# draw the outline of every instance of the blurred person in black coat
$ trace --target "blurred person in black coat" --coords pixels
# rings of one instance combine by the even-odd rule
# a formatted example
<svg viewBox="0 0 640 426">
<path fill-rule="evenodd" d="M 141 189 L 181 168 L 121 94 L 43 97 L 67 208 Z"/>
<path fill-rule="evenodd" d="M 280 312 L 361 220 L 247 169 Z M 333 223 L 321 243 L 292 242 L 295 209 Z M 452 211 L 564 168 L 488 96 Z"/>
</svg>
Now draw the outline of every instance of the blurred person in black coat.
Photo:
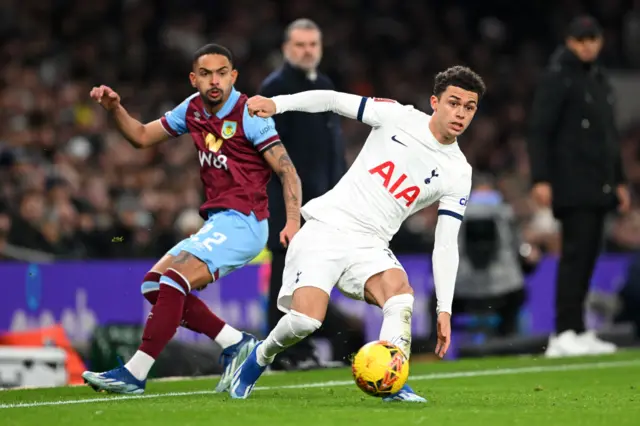
<svg viewBox="0 0 640 426">
<path fill-rule="evenodd" d="M 613 344 L 600 340 L 592 331 L 585 331 L 584 318 L 584 305 L 596 260 L 601 247 L 606 213 L 616 209 L 623 213 L 629 210 L 630 200 L 622 167 L 620 148 L 614 113 L 614 94 L 605 72 L 597 60 L 603 44 L 602 29 L 592 17 L 584 16 L 571 21 L 564 44 L 558 48 L 551 58 L 549 66 L 539 83 L 534 99 L 530 118 L 529 151 L 533 184 L 532 195 L 535 201 L 543 206 L 550 206 L 562 226 L 562 248 L 556 283 L 556 334 L 550 337 L 546 356 L 565 356 L 615 352 L 616 348 Z"/>
<path fill-rule="evenodd" d="M 324 194 L 336 184 L 346 171 L 345 148 L 341 133 L 340 119 L 335 113 L 309 114 L 298 111 L 274 116 L 278 131 L 293 161 L 297 167 L 303 190 L 303 203 Z M 334 86 L 329 77 L 317 70 L 322 57 L 322 35 L 318 25 L 308 19 L 297 19 L 286 28 L 282 49 L 285 60 L 284 65 L 266 78 L 259 90 L 260 95 L 268 97 L 311 90 L 335 90 Z M 286 212 L 281 197 L 271 195 L 283 193 L 278 179 L 272 179 L 268 185 L 270 218 L 270 233 L 267 245 L 272 254 L 272 270 L 270 282 L 268 317 L 269 330 L 273 329 L 282 316 L 277 307 L 276 301 L 282 282 L 286 251 L 280 244 L 277 229 L 286 222 Z M 360 338 L 359 325 L 330 305 L 323 327 L 328 337 L 336 337 L 340 331 L 340 342 L 334 342 L 334 358 L 343 359 L 358 348 Z M 276 368 L 310 368 L 318 366 L 308 339 L 282 354 L 272 366 Z M 356 348 L 349 348 L 350 343 Z"/>
</svg>

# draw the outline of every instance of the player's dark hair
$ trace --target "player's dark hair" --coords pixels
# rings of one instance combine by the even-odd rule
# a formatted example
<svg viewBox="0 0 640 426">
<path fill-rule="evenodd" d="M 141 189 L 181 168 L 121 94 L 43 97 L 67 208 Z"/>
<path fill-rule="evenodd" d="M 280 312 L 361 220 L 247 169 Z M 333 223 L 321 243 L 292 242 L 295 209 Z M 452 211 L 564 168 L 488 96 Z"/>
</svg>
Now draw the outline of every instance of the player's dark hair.
<svg viewBox="0 0 640 426">
<path fill-rule="evenodd" d="M 474 92 L 478 95 L 478 99 L 482 98 L 486 90 L 486 87 L 484 82 L 480 76 L 469 68 L 462 66 L 453 66 L 439 73 L 435 76 L 434 89 L 434 95 L 439 98 L 446 89 L 450 86 L 454 86 L 469 91 Z"/>
<path fill-rule="evenodd" d="M 221 45 L 211 43 L 201 47 L 194 53 L 193 58 L 193 64 L 195 65 L 199 58 L 205 55 L 212 54 L 216 54 L 224 56 L 228 59 L 230 63 L 232 68 L 234 68 L 234 62 L 232 53 L 229 49 Z"/>
</svg>

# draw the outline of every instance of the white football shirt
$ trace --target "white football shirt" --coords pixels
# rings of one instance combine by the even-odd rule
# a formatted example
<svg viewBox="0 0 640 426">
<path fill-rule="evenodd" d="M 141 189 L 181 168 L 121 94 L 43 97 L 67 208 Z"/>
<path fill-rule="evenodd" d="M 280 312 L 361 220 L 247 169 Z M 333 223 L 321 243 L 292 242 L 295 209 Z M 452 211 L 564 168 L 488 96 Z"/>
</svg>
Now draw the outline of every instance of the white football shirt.
<svg viewBox="0 0 640 426">
<path fill-rule="evenodd" d="M 440 144 L 433 136 L 429 129 L 430 116 L 416 109 L 388 100 L 337 93 L 346 110 L 351 110 L 354 117 L 373 127 L 361 151 L 352 165 L 335 187 L 323 195 L 306 203 L 302 210 L 304 219 L 313 218 L 341 229 L 377 235 L 388 242 L 396 234 L 404 220 L 412 214 L 438 201 L 440 213 L 462 218 L 471 186 L 471 167 L 456 143 L 449 145 Z"/>
<path fill-rule="evenodd" d="M 333 111 L 347 117 L 354 118 L 373 127 L 361 151 L 347 172 L 332 190 L 304 204 L 302 214 L 305 219 L 312 218 L 332 225 L 337 228 L 376 236 L 388 243 L 397 232 L 405 219 L 412 214 L 439 201 L 439 218 L 436 233 L 436 247 L 434 251 L 434 275 L 439 302 L 443 291 L 438 291 L 439 282 L 447 281 L 445 293 L 451 293 L 443 305 L 439 304 L 439 311 L 450 311 L 458 264 L 457 237 L 460 222 L 463 217 L 471 187 L 471 168 L 457 143 L 446 145 L 437 142 L 429 128 L 430 116 L 414 108 L 386 99 L 364 97 L 331 91 L 310 91 L 271 98 L 276 102 L 276 114 L 293 110 L 310 112 Z M 455 259 L 448 259 L 453 272 L 435 266 L 438 254 L 451 256 L 451 248 L 455 248 Z"/>
</svg>

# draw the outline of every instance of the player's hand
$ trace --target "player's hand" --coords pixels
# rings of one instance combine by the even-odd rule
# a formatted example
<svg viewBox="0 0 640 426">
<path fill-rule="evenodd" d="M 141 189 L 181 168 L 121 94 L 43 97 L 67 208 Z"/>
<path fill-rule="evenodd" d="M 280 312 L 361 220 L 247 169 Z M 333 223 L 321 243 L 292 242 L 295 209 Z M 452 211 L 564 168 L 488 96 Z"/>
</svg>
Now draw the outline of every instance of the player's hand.
<svg viewBox="0 0 640 426">
<path fill-rule="evenodd" d="M 288 220 L 280 234 L 280 241 L 283 247 L 287 248 L 293 238 L 300 228 L 300 223 L 292 220 Z"/>
<path fill-rule="evenodd" d="M 247 101 L 247 105 L 249 114 L 253 117 L 255 114 L 259 117 L 266 118 L 273 116 L 276 112 L 276 107 L 275 103 L 272 99 L 259 96 L 254 96 Z"/>
<path fill-rule="evenodd" d="M 628 213 L 631 207 L 631 203 L 630 194 L 628 188 L 624 185 L 620 185 L 616 188 L 616 192 L 619 204 L 618 205 L 618 211 L 621 213 Z"/>
<path fill-rule="evenodd" d="M 551 185 L 545 182 L 541 182 L 534 185 L 532 189 L 531 194 L 535 202 L 539 204 L 540 206 L 547 207 L 551 206 L 552 198 L 552 192 Z"/>
<path fill-rule="evenodd" d="M 108 111 L 115 109 L 120 103 L 120 96 L 113 90 L 109 86 L 102 85 L 98 87 L 93 87 L 90 93 L 90 97 L 96 101 L 104 108 Z"/>
<path fill-rule="evenodd" d="M 442 312 L 438 314 L 437 321 L 437 344 L 435 350 L 436 355 L 440 358 L 443 358 L 448 350 L 451 342 L 451 315 L 446 312 Z"/>
</svg>

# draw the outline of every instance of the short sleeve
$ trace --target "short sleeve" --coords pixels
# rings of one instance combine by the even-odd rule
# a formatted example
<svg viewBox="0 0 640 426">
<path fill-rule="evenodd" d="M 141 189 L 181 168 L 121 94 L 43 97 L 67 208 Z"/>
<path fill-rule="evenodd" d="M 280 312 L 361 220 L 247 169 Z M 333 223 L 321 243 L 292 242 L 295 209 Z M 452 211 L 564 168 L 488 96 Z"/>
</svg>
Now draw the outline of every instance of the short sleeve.
<svg viewBox="0 0 640 426">
<path fill-rule="evenodd" d="M 371 97 L 372 98 L 362 97 L 358 110 L 356 119 L 372 127 L 378 127 L 388 122 L 394 121 L 397 116 L 406 108 L 403 105 L 391 99 Z"/>
<path fill-rule="evenodd" d="M 280 142 L 280 137 L 276 129 L 275 121 L 271 118 L 262 118 L 254 115 L 253 117 L 249 115 L 246 105 L 243 116 L 243 129 L 246 137 L 256 148 L 260 153 L 273 145 Z"/>
<path fill-rule="evenodd" d="M 198 94 L 194 94 L 186 99 L 172 110 L 165 113 L 163 117 L 161 117 L 161 123 L 165 131 L 174 138 L 189 132 L 186 123 L 186 115 L 188 107 L 191 101 Z"/>
<path fill-rule="evenodd" d="M 471 175 L 470 171 L 464 173 L 444 196 L 441 197 L 439 201 L 438 215 L 447 215 L 457 219 L 462 220 L 465 212 L 471 189 Z"/>
</svg>

